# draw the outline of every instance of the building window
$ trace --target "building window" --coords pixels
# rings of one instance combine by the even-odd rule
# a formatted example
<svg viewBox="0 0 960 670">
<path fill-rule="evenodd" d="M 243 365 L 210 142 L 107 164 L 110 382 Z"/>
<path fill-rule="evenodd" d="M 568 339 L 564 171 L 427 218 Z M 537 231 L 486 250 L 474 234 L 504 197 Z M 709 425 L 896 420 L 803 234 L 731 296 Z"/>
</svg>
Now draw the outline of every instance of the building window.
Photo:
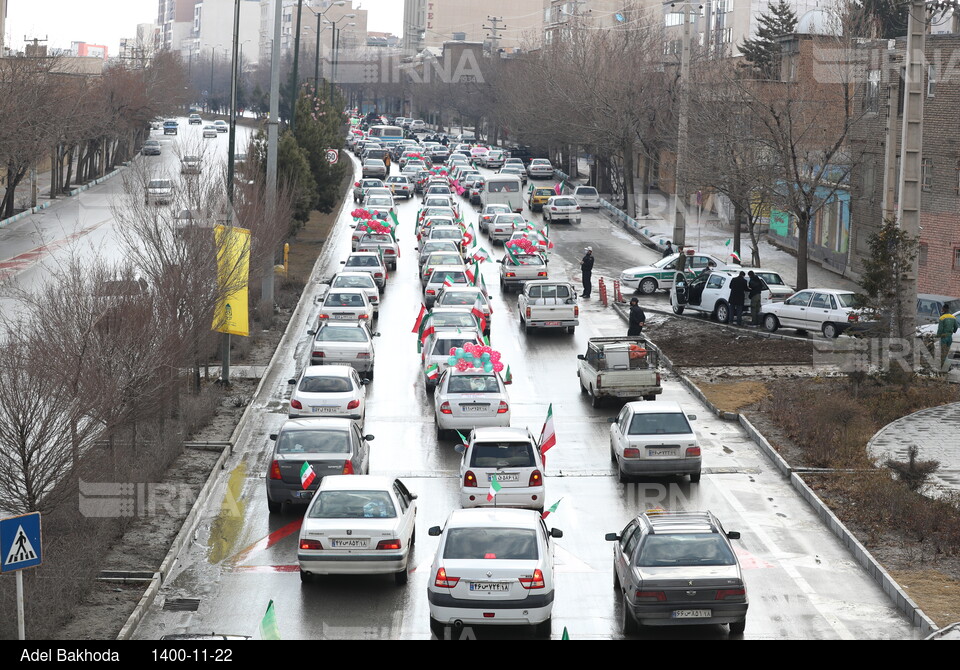
<svg viewBox="0 0 960 670">
<path fill-rule="evenodd" d="M 932 163 L 932 159 L 927 158 L 922 160 L 921 178 L 922 190 L 928 192 L 932 190 L 933 168 Z"/>
<path fill-rule="evenodd" d="M 928 246 L 924 241 L 919 244 L 918 261 L 918 265 L 922 267 L 926 266 L 927 262 Z"/>
<path fill-rule="evenodd" d="M 868 199 L 873 198 L 875 187 L 875 165 L 873 161 L 873 156 L 865 156 L 865 160 L 863 167 L 862 196 Z"/>
<path fill-rule="evenodd" d="M 928 69 L 927 97 L 934 97 L 936 88 L 936 70 L 934 64 L 929 64 Z"/>
<path fill-rule="evenodd" d="M 666 16 L 665 25 L 668 27 L 683 25 L 684 18 L 684 14 L 681 12 L 669 12 Z"/>
<path fill-rule="evenodd" d="M 960 270 L 960 248 L 953 248 L 953 270 Z"/>
<path fill-rule="evenodd" d="M 864 99 L 863 106 L 864 112 L 873 113 L 877 113 L 879 109 L 879 91 L 881 75 L 881 71 L 878 69 L 874 70 L 870 70 L 865 85 Z"/>
</svg>

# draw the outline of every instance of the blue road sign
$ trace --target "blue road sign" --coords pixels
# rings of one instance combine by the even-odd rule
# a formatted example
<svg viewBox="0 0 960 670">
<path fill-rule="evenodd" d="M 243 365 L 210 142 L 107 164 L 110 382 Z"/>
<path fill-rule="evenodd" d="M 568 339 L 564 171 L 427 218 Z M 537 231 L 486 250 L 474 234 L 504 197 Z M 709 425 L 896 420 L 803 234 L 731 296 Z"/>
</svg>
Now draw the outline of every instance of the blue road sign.
<svg viewBox="0 0 960 670">
<path fill-rule="evenodd" d="M 40 565 L 42 561 L 41 552 L 41 530 L 40 513 L 36 512 L 20 516 L 0 520 L 0 572 L 11 572 Z"/>
</svg>

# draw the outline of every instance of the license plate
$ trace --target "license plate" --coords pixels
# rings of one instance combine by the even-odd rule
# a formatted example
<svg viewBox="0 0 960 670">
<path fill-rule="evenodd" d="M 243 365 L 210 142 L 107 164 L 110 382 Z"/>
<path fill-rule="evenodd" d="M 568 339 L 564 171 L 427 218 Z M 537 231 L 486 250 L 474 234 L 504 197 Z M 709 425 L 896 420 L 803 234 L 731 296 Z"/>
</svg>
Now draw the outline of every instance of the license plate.
<svg viewBox="0 0 960 670">
<path fill-rule="evenodd" d="M 507 583 L 473 582 L 472 582 L 470 584 L 470 591 L 479 592 L 508 592 L 511 586 Z"/>
<path fill-rule="evenodd" d="M 647 457 L 668 456 L 673 456 L 677 454 L 677 449 L 665 448 L 663 449 L 648 449 Z"/>
<path fill-rule="evenodd" d="M 466 412 L 481 412 L 485 411 L 489 408 L 489 404 L 477 404 L 473 405 L 460 405 L 461 411 Z"/>
<path fill-rule="evenodd" d="M 334 319 L 338 319 L 343 320 L 350 319 L 354 317 L 354 315 L 350 314 L 334 314 Z"/>
<path fill-rule="evenodd" d="M 368 539 L 332 539 L 332 548 L 366 548 L 368 545 Z"/>
<path fill-rule="evenodd" d="M 712 616 L 712 610 L 676 610 L 671 613 L 672 618 L 708 618 Z"/>
<path fill-rule="evenodd" d="M 315 491 L 307 490 L 302 491 L 298 491 L 296 496 L 302 499 L 311 499 L 315 493 Z"/>
<path fill-rule="evenodd" d="M 559 326 L 561 322 L 557 321 L 548 321 L 544 323 L 547 326 Z"/>
<path fill-rule="evenodd" d="M 498 482 L 519 482 L 519 473 L 487 473 L 488 482 L 493 480 L 491 479 L 496 475 Z"/>
<path fill-rule="evenodd" d="M 311 406 L 312 413 L 336 413 L 340 408 L 336 406 Z"/>
</svg>

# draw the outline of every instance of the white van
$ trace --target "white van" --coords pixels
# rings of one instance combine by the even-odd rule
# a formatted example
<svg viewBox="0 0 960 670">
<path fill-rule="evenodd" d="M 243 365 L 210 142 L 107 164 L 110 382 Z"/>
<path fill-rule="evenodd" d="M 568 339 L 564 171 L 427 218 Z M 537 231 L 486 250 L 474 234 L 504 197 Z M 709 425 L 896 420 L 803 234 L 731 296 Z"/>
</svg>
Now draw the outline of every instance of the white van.
<svg viewBox="0 0 960 670">
<path fill-rule="evenodd" d="M 513 212 L 520 213 L 523 209 L 523 197 L 521 180 L 520 176 L 495 174 L 487 177 L 481 196 L 481 207 L 496 204 L 503 204 L 509 206 Z"/>
</svg>

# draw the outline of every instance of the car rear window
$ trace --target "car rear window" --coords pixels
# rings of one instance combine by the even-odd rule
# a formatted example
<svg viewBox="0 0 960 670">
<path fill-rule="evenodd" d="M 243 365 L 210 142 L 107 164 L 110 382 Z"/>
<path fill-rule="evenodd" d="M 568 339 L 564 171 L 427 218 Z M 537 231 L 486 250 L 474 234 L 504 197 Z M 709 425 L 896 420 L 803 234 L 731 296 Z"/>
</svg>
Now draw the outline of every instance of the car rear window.
<svg viewBox="0 0 960 670">
<path fill-rule="evenodd" d="M 447 293 L 443 294 L 437 304 L 441 306 L 471 306 L 475 304 L 477 298 L 477 294 L 458 291 L 454 293 Z"/>
<path fill-rule="evenodd" d="M 350 443 L 348 433 L 344 431 L 320 430 L 292 430 L 280 432 L 277 442 L 277 452 L 281 454 L 306 453 L 318 453 L 325 454 L 350 453 Z"/>
<path fill-rule="evenodd" d="M 538 255 L 522 254 L 517 254 L 516 257 L 517 262 L 511 264 L 518 265 L 544 265 L 544 259 Z M 510 259 L 509 255 L 505 258 Z"/>
<path fill-rule="evenodd" d="M 496 379 L 493 375 L 455 375 L 450 377 L 447 389 L 449 393 L 495 393 L 499 392 L 499 386 Z"/>
<path fill-rule="evenodd" d="M 476 325 L 475 317 L 471 314 L 464 312 L 457 314 L 436 314 L 431 317 L 431 323 L 435 328 L 446 327 L 472 327 Z"/>
<path fill-rule="evenodd" d="M 372 278 L 369 274 L 364 273 L 362 276 L 352 277 L 337 277 L 334 281 L 332 286 L 335 288 L 373 288 L 375 284 Z"/>
<path fill-rule="evenodd" d="M 379 267 L 380 263 L 378 259 L 373 257 L 352 257 L 347 260 L 345 264 L 346 267 Z"/>
<path fill-rule="evenodd" d="M 473 445 L 471 454 L 470 465 L 474 467 L 494 468 L 509 467 L 534 467 L 536 463 L 533 451 L 533 446 L 527 442 L 480 442 Z"/>
<path fill-rule="evenodd" d="M 551 298 L 566 299 L 570 297 L 570 292 L 569 287 L 562 285 L 546 285 L 542 286 L 529 286 L 529 297 L 534 298 L 543 298 L 547 299 Z"/>
<path fill-rule="evenodd" d="M 575 194 L 579 196 L 597 196 L 598 192 L 595 188 L 591 187 L 580 187 L 576 189 Z"/>
<path fill-rule="evenodd" d="M 735 556 L 722 537 L 716 533 L 704 534 L 678 534 L 648 535 L 643 542 L 637 555 L 636 565 L 643 567 L 672 566 L 709 566 L 732 565 L 736 563 Z"/>
<path fill-rule="evenodd" d="M 351 380 L 347 377 L 317 376 L 305 376 L 301 380 L 298 390 L 303 392 L 312 393 L 336 393 L 349 392 L 353 390 L 353 385 Z"/>
<path fill-rule="evenodd" d="M 367 342 L 367 337 L 361 328 L 346 328 L 331 326 L 325 326 L 317 333 L 315 340 L 321 342 Z"/>
<path fill-rule="evenodd" d="M 384 491 L 323 491 L 318 493 L 309 513 L 309 518 L 346 518 L 350 519 L 369 518 L 393 518 L 397 516 L 395 508 L 388 492 Z"/>
<path fill-rule="evenodd" d="M 440 355 L 449 356 L 449 351 L 453 348 L 461 348 L 467 343 L 477 344 L 475 338 L 447 338 L 437 340 L 434 347 L 431 355 Z"/>
<path fill-rule="evenodd" d="M 529 529 L 503 528 L 452 528 L 447 533 L 443 557 L 452 560 L 462 559 L 537 560 L 539 555 L 535 530 Z"/>
<path fill-rule="evenodd" d="M 673 413 L 651 413 L 635 414 L 630 424 L 628 434 L 633 435 L 678 434 L 690 434 L 692 430 L 685 416 L 681 413 L 671 412 Z"/>
<path fill-rule="evenodd" d="M 360 239 L 361 244 L 366 243 L 391 243 L 393 242 L 392 238 L 388 235 L 384 234 L 370 234 L 364 236 Z"/>
<path fill-rule="evenodd" d="M 427 283 L 436 284 L 441 284 L 448 278 L 452 284 L 466 284 L 467 282 L 464 272 L 460 271 L 435 271 Z"/>
<path fill-rule="evenodd" d="M 558 198 L 554 201 L 554 205 L 559 206 L 574 206 L 577 204 L 575 200 L 571 198 Z"/>
<path fill-rule="evenodd" d="M 858 308 L 862 306 L 856 295 L 852 293 L 840 293 L 836 295 L 842 307 L 849 308 Z"/>
<path fill-rule="evenodd" d="M 341 306 L 342 307 L 363 307 L 364 303 L 362 295 L 358 294 L 336 293 L 330 293 L 324 302 L 324 306 L 331 307 Z"/>
</svg>

